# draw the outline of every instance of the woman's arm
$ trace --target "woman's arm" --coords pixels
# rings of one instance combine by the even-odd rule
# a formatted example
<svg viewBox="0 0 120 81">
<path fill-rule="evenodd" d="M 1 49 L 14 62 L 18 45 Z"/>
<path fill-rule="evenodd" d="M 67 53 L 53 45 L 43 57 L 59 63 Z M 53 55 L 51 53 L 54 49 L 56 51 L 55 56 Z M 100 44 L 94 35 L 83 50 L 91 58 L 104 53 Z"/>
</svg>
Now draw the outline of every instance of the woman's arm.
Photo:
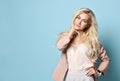
<svg viewBox="0 0 120 81">
<path fill-rule="evenodd" d="M 74 29 L 71 29 L 69 33 L 67 34 L 69 35 L 66 35 L 61 38 L 60 39 L 57 43 L 57 45 L 56 45 L 59 50 L 63 51 L 68 45 L 71 39 L 74 32 Z"/>
<path fill-rule="evenodd" d="M 108 67 L 110 62 L 110 58 L 108 57 L 106 52 L 103 46 L 101 45 L 103 44 L 100 44 L 100 48 L 99 57 L 101 61 L 101 62 L 98 68 L 98 71 L 102 73 L 102 75 L 105 75 L 105 73 Z"/>
<path fill-rule="evenodd" d="M 61 51 L 63 51 L 68 45 L 70 41 L 70 38 L 67 36 L 63 36 L 57 43 L 57 48 Z"/>
</svg>

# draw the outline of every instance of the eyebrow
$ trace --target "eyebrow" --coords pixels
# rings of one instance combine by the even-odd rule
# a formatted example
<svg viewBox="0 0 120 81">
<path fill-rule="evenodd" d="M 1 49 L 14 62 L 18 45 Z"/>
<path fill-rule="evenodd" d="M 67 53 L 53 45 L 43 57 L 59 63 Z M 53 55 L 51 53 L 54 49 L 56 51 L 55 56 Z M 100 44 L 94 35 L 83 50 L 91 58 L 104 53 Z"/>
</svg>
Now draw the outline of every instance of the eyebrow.
<svg viewBox="0 0 120 81">
<path fill-rule="evenodd" d="M 89 21 L 89 19 L 83 19 L 81 20 L 85 20 Z M 79 16 L 79 15 L 75 17 L 77 18 L 78 17 L 82 18 Z"/>
</svg>

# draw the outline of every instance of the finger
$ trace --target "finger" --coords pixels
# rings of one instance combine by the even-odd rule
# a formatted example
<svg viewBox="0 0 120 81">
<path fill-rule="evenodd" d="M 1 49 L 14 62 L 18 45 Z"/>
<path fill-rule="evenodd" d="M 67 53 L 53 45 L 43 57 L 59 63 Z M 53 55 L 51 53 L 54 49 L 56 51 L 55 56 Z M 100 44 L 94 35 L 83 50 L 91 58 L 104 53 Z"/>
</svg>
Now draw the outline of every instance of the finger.
<svg viewBox="0 0 120 81">
<path fill-rule="evenodd" d="M 87 74 L 89 76 L 91 72 L 91 70 L 87 70 L 86 72 L 86 76 Z"/>
<path fill-rule="evenodd" d="M 89 76 L 93 75 L 93 72 L 91 71 L 90 70 L 87 74 L 87 76 Z"/>
<path fill-rule="evenodd" d="M 89 69 L 87 72 L 88 77 L 89 76 L 95 74 L 95 70 L 92 68 L 93 69 Z"/>
<path fill-rule="evenodd" d="M 84 70 L 90 70 L 92 68 L 90 67 L 89 67 Z"/>
</svg>

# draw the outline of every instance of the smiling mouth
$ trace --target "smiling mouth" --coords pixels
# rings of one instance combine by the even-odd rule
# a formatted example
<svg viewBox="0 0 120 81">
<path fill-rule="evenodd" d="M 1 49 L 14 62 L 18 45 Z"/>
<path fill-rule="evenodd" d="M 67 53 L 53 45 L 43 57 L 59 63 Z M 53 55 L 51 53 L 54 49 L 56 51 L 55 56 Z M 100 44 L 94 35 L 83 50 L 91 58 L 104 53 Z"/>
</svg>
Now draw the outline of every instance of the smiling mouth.
<svg viewBox="0 0 120 81">
<path fill-rule="evenodd" d="M 78 27 L 80 27 L 80 25 L 75 25 Z"/>
</svg>

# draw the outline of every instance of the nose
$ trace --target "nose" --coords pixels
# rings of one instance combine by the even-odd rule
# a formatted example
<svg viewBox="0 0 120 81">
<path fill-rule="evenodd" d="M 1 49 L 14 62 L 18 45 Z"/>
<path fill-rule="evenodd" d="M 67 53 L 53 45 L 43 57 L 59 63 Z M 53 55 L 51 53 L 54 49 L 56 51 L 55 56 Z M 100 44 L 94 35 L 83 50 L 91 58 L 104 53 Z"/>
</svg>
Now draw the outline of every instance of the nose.
<svg viewBox="0 0 120 81">
<path fill-rule="evenodd" d="M 82 20 L 79 20 L 79 25 L 81 25 Z"/>
</svg>

